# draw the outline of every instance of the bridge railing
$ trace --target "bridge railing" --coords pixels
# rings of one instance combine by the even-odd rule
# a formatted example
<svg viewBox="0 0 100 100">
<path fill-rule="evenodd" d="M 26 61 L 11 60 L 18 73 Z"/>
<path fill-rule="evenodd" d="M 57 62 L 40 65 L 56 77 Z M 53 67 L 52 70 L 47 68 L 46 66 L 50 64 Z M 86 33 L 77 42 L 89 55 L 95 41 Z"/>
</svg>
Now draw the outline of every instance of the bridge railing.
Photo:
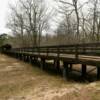
<svg viewBox="0 0 100 100">
<path fill-rule="evenodd" d="M 58 58 L 61 54 L 65 55 L 66 54 L 70 54 L 74 55 L 77 60 L 78 58 L 78 56 L 81 55 L 96 56 L 100 56 L 100 43 L 86 43 L 84 44 L 67 45 L 63 45 L 49 46 L 45 46 L 35 47 L 31 47 L 17 48 L 13 48 L 8 52 L 12 52 L 25 53 L 34 53 L 41 54 L 42 53 L 47 55 L 47 56 L 52 53 L 53 54 L 55 54 Z"/>
</svg>

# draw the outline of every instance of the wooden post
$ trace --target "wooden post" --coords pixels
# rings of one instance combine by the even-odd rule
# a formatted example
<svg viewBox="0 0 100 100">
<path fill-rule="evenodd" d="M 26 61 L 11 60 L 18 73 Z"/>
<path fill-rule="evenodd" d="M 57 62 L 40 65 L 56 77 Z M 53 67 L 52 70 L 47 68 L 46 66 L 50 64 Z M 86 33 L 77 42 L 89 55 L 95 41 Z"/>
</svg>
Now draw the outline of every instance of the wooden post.
<svg viewBox="0 0 100 100">
<path fill-rule="evenodd" d="M 21 54 L 21 59 L 23 62 L 23 54 Z"/>
<path fill-rule="evenodd" d="M 18 59 L 22 60 L 22 54 L 20 54 L 20 58 Z"/>
<path fill-rule="evenodd" d="M 20 57 L 19 53 L 17 53 L 17 59 L 21 58 Z"/>
<path fill-rule="evenodd" d="M 49 48 L 45 49 L 47 50 L 47 57 L 49 53 Z"/>
<path fill-rule="evenodd" d="M 75 58 L 78 59 L 78 45 L 76 45 L 75 48 Z"/>
<path fill-rule="evenodd" d="M 54 60 L 54 66 L 56 67 L 58 74 L 60 71 L 60 61 L 58 60 Z"/>
<path fill-rule="evenodd" d="M 63 77 L 64 79 L 68 79 L 69 74 L 68 63 L 64 62 L 63 63 Z"/>
<path fill-rule="evenodd" d="M 26 62 L 29 62 L 29 56 L 27 54 L 26 58 Z"/>
<path fill-rule="evenodd" d="M 29 56 L 29 62 L 32 63 L 32 56 Z"/>
<path fill-rule="evenodd" d="M 37 65 L 38 60 L 37 56 L 36 58 L 35 56 L 33 61 L 35 65 L 36 63 Z"/>
<path fill-rule="evenodd" d="M 60 71 L 60 61 L 58 60 L 57 59 L 56 64 L 57 71 Z"/>
<path fill-rule="evenodd" d="M 43 71 L 45 67 L 45 59 L 41 59 L 40 66 Z"/>
<path fill-rule="evenodd" d="M 82 77 L 85 77 L 86 75 L 86 69 L 87 69 L 85 64 L 82 64 Z"/>
<path fill-rule="evenodd" d="M 23 61 L 26 62 L 26 55 L 23 55 Z"/>
<path fill-rule="evenodd" d="M 73 66 L 74 65 L 70 64 L 70 69 L 69 67 L 70 71 L 72 71 Z"/>
<path fill-rule="evenodd" d="M 100 67 L 98 65 L 97 68 L 97 80 L 100 80 Z"/>
<path fill-rule="evenodd" d="M 26 62 L 26 55 L 23 55 L 23 61 Z"/>
<path fill-rule="evenodd" d="M 16 56 L 17 60 L 19 58 L 19 54 L 17 52 Z"/>
</svg>

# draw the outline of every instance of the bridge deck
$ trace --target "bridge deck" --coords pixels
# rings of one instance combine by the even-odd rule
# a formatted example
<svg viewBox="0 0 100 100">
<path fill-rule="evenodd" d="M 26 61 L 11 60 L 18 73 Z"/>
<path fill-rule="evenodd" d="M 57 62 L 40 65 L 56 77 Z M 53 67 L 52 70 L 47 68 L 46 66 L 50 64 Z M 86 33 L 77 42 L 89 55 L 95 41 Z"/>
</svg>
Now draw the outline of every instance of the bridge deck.
<svg viewBox="0 0 100 100">
<path fill-rule="evenodd" d="M 72 64 L 76 63 L 81 64 L 85 64 L 89 65 L 98 66 L 100 63 L 100 56 L 94 56 L 82 55 L 78 55 L 78 59 L 77 60 L 74 54 L 61 54 L 60 53 L 59 58 L 56 53 L 47 53 L 49 54 L 45 53 L 39 53 L 25 52 L 20 52 L 22 53 L 16 52 L 19 54 L 25 55 L 28 56 L 26 55 L 33 56 L 43 58 L 50 60 L 51 59 L 57 59 L 71 63 L 74 63 Z"/>
<path fill-rule="evenodd" d="M 86 65 L 89 65 L 96 66 L 97 70 L 97 77 L 100 78 L 100 43 L 87 43 L 89 44 L 84 44 L 68 45 L 52 46 L 36 47 L 18 48 L 14 48 L 10 50 L 8 50 L 5 48 L 3 52 L 9 55 L 11 55 L 18 58 L 26 60 L 38 60 L 38 58 L 42 59 L 40 60 L 42 64 L 42 67 L 46 66 L 45 65 L 45 60 L 54 60 L 54 64 L 56 65 L 57 70 L 59 70 L 59 64 L 61 60 L 63 63 L 63 67 L 64 71 L 63 71 L 64 76 L 68 76 L 69 70 L 69 66 L 70 64 L 70 69 L 72 69 L 72 64 L 82 64 L 82 69 L 81 71 L 83 76 L 87 75 L 86 74 L 86 67 L 87 69 Z"/>
</svg>

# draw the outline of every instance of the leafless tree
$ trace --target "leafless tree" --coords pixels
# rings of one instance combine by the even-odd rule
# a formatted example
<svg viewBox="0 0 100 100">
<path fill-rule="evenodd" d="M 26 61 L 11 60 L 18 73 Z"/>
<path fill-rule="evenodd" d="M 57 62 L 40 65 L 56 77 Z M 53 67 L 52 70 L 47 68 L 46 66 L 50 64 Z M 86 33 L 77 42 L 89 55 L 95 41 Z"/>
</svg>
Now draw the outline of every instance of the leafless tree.
<svg viewBox="0 0 100 100">
<path fill-rule="evenodd" d="M 13 31 L 14 35 L 19 35 L 22 47 L 23 45 L 24 47 L 24 18 L 22 13 L 21 12 L 17 12 L 19 11 L 15 8 L 17 7 L 10 6 L 10 8 L 12 12 L 10 18 L 10 19 L 7 24 L 8 27 Z"/>
<path fill-rule="evenodd" d="M 8 22 L 9 29 L 10 27 L 15 34 L 15 32 L 21 34 L 22 37 L 27 35 L 27 37 L 30 41 L 28 42 L 32 43 L 30 44 L 35 46 L 40 45 L 43 30 L 45 30 L 48 25 L 48 21 L 50 17 L 51 15 L 52 17 L 53 11 L 47 9 L 47 6 L 46 8 L 44 0 L 19 0 L 18 3 L 17 5 L 16 3 L 16 6 L 11 7 L 11 14 L 12 16 L 10 18 L 11 21 Z M 22 40 L 24 40 L 23 37 Z M 20 33 L 19 31 L 20 29 Z"/>
</svg>

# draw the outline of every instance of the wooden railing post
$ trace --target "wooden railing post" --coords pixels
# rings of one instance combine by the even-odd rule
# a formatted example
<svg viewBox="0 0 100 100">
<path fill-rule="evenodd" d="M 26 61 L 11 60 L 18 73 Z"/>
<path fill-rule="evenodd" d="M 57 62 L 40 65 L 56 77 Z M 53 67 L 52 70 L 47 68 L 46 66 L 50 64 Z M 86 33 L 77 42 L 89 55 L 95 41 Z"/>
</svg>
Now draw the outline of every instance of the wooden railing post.
<svg viewBox="0 0 100 100">
<path fill-rule="evenodd" d="M 46 50 L 47 50 L 47 57 L 49 52 L 48 46 Z"/>
<path fill-rule="evenodd" d="M 40 47 L 38 47 L 38 53 L 40 56 Z"/>
<path fill-rule="evenodd" d="M 83 46 L 83 54 L 87 53 L 86 52 L 86 46 Z"/>
<path fill-rule="evenodd" d="M 60 52 L 60 47 L 58 45 L 57 50 L 57 57 L 59 60 Z"/>
<path fill-rule="evenodd" d="M 78 45 L 76 45 L 75 48 L 75 58 L 78 59 Z"/>
</svg>

